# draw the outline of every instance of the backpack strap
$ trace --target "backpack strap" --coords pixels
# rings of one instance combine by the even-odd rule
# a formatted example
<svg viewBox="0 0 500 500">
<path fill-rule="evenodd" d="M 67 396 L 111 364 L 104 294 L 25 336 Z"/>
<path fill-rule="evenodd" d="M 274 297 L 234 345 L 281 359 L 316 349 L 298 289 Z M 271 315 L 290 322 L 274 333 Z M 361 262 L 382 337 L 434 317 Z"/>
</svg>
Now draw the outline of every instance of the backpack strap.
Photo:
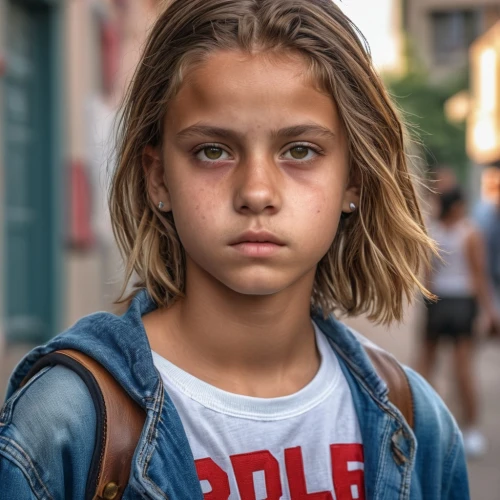
<svg viewBox="0 0 500 500">
<path fill-rule="evenodd" d="M 414 405 L 412 392 L 408 378 L 403 368 L 396 358 L 387 352 L 375 346 L 368 344 L 364 344 L 363 346 L 379 376 L 386 382 L 389 391 L 388 395 L 389 399 L 400 411 L 411 428 L 414 429 Z"/>
<path fill-rule="evenodd" d="M 37 361 L 23 381 L 22 386 L 36 373 L 46 366 L 63 365 L 73 370 L 80 376 L 87 386 L 94 402 L 97 420 L 96 424 L 96 441 L 86 486 L 86 500 L 121 500 L 125 488 L 128 483 L 132 459 L 143 428 L 146 416 L 144 411 L 125 391 L 105 368 L 91 357 L 76 350 L 67 349 L 54 352 L 44 356 Z"/>
</svg>

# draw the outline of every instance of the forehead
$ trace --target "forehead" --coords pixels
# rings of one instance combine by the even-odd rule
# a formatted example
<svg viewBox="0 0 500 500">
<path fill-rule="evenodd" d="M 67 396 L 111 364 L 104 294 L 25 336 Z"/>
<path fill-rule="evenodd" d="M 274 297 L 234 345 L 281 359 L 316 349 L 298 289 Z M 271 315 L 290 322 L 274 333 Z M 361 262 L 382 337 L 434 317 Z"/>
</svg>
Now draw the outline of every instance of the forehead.
<svg viewBox="0 0 500 500">
<path fill-rule="evenodd" d="M 331 96 L 321 91 L 311 75 L 307 61 L 295 54 L 273 54 L 265 53 L 249 54 L 237 51 L 218 51 L 211 54 L 203 61 L 189 71 L 175 98 L 170 102 L 166 119 L 167 129 L 181 129 L 200 121 L 214 120 L 231 124 L 235 127 L 244 122 L 259 128 L 274 128 L 283 126 L 283 122 L 315 122 L 333 129 L 339 128 L 339 120 L 336 106 Z"/>
</svg>

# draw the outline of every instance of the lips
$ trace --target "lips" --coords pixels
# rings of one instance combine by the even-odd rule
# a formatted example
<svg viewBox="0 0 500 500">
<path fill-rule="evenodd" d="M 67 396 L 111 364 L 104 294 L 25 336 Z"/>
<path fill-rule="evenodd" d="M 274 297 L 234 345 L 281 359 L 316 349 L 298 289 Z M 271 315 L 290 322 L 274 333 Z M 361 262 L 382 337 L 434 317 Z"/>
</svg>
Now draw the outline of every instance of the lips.
<svg viewBox="0 0 500 500">
<path fill-rule="evenodd" d="M 273 234 L 267 231 L 247 231 L 243 233 L 230 243 L 231 246 L 238 245 L 245 243 L 263 243 L 272 244 L 284 247 L 285 243 Z"/>
</svg>

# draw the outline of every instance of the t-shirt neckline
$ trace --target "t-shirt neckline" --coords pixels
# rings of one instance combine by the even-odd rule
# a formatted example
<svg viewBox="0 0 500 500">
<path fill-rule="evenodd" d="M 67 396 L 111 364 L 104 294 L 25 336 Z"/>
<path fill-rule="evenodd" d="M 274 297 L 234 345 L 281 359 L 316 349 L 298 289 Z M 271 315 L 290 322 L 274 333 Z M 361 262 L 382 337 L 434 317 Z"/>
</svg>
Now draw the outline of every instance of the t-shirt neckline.
<svg viewBox="0 0 500 500">
<path fill-rule="evenodd" d="M 321 403 L 331 394 L 339 380 L 341 370 L 337 359 L 325 336 L 313 321 L 317 345 L 321 359 L 319 368 L 316 374 L 308 384 L 298 391 L 290 395 L 274 398 L 259 398 L 237 394 L 225 391 L 197 378 L 178 367 L 154 351 L 152 352 L 154 364 L 160 372 L 168 393 L 169 389 L 179 391 L 184 395 L 208 409 L 231 416 L 242 418 L 260 420 L 279 420 L 294 417 L 307 412 Z"/>
</svg>

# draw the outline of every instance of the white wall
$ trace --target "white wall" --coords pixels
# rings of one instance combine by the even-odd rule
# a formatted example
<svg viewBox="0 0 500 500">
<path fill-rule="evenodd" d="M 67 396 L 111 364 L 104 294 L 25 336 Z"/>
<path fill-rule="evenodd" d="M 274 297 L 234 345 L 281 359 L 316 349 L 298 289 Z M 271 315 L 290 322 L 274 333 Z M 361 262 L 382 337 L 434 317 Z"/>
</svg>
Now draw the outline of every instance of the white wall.
<svg viewBox="0 0 500 500">
<path fill-rule="evenodd" d="M 401 21 L 400 0 L 334 0 L 342 10 L 360 30 L 368 41 L 375 66 L 380 71 L 393 73 L 401 71 Z"/>
</svg>

